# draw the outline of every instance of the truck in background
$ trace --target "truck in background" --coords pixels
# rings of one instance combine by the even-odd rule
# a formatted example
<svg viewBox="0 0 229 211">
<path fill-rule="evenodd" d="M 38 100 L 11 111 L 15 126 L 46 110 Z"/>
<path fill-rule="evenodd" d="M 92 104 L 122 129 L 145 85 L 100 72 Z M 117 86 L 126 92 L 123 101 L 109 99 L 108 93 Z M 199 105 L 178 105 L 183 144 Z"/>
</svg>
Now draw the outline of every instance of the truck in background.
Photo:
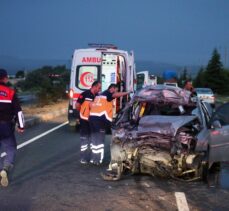
<svg viewBox="0 0 229 211">
<path fill-rule="evenodd" d="M 148 71 L 139 71 L 141 72 L 137 72 L 137 90 L 138 90 L 146 86 L 151 85 L 156 85 L 157 83 L 157 76 L 150 74 L 150 72 Z"/>
<path fill-rule="evenodd" d="M 164 85 L 173 86 L 178 87 L 177 78 L 178 80 L 177 72 L 174 70 L 167 70 L 163 72 L 163 75 Z"/>
<path fill-rule="evenodd" d="M 119 91 L 130 91 L 134 92 L 136 88 L 136 75 L 135 68 L 134 55 L 133 51 L 129 52 L 124 50 L 120 50 L 115 46 L 111 44 L 89 44 L 89 48 L 85 49 L 76 49 L 73 54 L 71 70 L 70 82 L 69 91 L 69 99 L 68 118 L 70 126 L 74 126 L 78 124 L 77 115 L 77 111 L 75 107 L 76 102 L 80 94 L 84 91 L 91 88 L 92 83 L 96 80 L 101 81 L 102 85 L 102 91 L 106 90 L 111 83 L 119 84 Z M 128 99 L 122 98 L 117 98 L 114 103 L 114 109 L 113 113 L 116 114 L 120 109 L 124 107 L 125 101 Z"/>
</svg>

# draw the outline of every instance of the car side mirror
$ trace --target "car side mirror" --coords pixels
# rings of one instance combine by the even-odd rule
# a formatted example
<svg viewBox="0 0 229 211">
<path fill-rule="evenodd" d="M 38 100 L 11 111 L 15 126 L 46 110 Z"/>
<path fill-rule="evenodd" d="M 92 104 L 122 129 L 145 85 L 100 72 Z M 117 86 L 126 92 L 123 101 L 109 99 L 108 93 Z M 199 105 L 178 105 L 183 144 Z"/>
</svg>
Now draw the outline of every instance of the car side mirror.
<svg viewBox="0 0 229 211">
<path fill-rule="evenodd" d="M 212 127 L 215 128 L 222 128 L 222 126 L 219 120 L 214 120 L 212 123 Z"/>
</svg>

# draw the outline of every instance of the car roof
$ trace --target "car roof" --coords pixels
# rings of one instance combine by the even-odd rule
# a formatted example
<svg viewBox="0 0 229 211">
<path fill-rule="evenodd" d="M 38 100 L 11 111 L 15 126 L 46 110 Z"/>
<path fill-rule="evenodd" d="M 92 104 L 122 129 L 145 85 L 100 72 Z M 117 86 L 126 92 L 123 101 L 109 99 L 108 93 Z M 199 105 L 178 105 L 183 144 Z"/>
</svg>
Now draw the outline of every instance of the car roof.
<svg viewBox="0 0 229 211">
<path fill-rule="evenodd" d="M 209 92 L 213 93 L 212 89 L 210 88 L 195 88 L 195 91 L 198 92 Z"/>
<path fill-rule="evenodd" d="M 132 101 L 148 101 L 156 103 L 163 103 L 161 102 L 167 103 L 171 103 L 183 105 L 186 105 L 190 103 L 190 96 L 191 92 L 185 90 L 178 87 L 173 86 L 169 86 L 163 85 L 159 84 L 161 85 L 151 85 L 141 89 L 133 96 Z"/>
<path fill-rule="evenodd" d="M 212 89 L 210 88 L 195 88 L 195 90 L 211 90 L 212 92 Z"/>
</svg>

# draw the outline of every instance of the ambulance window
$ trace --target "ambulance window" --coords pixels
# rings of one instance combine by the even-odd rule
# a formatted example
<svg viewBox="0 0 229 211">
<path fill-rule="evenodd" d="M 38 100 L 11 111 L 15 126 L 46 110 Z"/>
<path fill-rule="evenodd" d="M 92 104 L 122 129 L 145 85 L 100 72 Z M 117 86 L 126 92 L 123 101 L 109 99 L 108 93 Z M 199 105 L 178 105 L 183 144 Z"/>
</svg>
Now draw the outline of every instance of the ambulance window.
<svg viewBox="0 0 229 211">
<path fill-rule="evenodd" d="M 76 82 L 76 86 L 80 89 L 85 90 L 91 88 L 91 86 L 94 81 L 99 79 L 99 66 L 78 66 L 77 69 Z"/>
<path fill-rule="evenodd" d="M 145 74 L 141 73 L 143 74 L 137 74 L 137 90 L 140 89 L 144 86 Z"/>
</svg>

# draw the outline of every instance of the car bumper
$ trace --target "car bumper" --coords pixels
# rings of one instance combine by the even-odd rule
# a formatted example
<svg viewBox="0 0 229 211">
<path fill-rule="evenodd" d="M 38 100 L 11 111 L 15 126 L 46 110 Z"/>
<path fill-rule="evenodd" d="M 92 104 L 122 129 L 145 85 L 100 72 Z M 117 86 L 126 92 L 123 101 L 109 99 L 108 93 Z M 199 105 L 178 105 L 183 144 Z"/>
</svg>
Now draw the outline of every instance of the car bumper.
<svg viewBox="0 0 229 211">
<path fill-rule="evenodd" d="M 72 106 L 69 106 L 68 113 L 68 117 L 69 125 L 71 126 L 75 126 L 79 125 L 79 111 L 75 109 L 72 108 Z"/>
</svg>

